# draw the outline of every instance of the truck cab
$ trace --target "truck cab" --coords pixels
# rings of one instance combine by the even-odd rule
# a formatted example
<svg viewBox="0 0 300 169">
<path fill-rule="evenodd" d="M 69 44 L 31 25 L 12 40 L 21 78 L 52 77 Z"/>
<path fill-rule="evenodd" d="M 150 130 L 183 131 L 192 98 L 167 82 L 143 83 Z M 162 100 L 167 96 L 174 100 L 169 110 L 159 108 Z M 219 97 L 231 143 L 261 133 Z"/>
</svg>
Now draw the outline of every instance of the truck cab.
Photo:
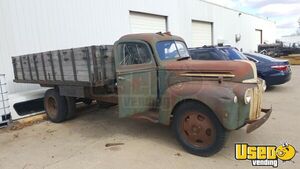
<svg viewBox="0 0 300 169">
<path fill-rule="evenodd" d="M 247 132 L 251 132 L 267 120 L 271 112 L 271 109 L 261 109 L 262 87 L 263 84 L 257 78 L 255 65 L 249 61 L 207 61 L 191 60 L 186 44 L 182 38 L 174 36 L 169 33 L 158 33 L 154 34 L 132 34 L 121 37 L 114 45 L 115 60 L 118 94 L 119 113 L 120 117 L 134 116 L 138 118 L 143 118 L 166 125 L 171 125 L 175 132 L 177 138 L 186 150 L 197 155 L 208 156 L 213 154 L 220 150 L 224 142 L 225 133 L 228 131 L 238 129 L 249 123 Z M 260 120 L 256 120 L 260 117 L 261 111 L 267 114 Z"/>
</svg>

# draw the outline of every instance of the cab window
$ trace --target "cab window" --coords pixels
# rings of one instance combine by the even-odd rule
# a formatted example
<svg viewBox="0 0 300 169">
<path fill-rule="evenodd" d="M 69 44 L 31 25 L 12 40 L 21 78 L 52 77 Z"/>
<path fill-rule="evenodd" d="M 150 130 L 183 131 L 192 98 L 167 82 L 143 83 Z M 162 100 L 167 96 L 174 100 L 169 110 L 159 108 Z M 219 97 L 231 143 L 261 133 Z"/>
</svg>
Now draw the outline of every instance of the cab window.
<svg viewBox="0 0 300 169">
<path fill-rule="evenodd" d="M 166 60 L 177 59 L 181 57 L 188 57 L 189 55 L 186 45 L 185 46 L 184 42 L 178 41 L 170 40 L 168 41 L 162 41 L 157 43 L 156 45 L 157 51 L 161 60 Z"/>
<path fill-rule="evenodd" d="M 118 45 L 119 59 L 119 65 L 127 65 L 142 64 L 146 64 L 151 63 L 152 59 L 151 58 L 151 54 L 146 44 L 135 42 L 128 42 L 126 43 L 122 43 Z"/>
</svg>

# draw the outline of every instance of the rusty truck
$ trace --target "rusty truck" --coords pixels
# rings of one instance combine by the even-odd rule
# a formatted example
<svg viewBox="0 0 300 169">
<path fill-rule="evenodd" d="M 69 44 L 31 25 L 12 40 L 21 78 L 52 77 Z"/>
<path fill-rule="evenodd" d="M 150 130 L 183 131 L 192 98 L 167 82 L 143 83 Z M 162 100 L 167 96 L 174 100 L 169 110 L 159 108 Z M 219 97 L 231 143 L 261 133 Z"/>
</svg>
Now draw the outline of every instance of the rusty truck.
<svg viewBox="0 0 300 169">
<path fill-rule="evenodd" d="M 191 60 L 184 40 L 180 37 L 166 33 L 158 33 L 130 34 L 122 37 L 112 45 L 99 45 L 37 53 L 12 57 L 14 72 L 14 83 L 33 83 L 52 88 L 46 91 L 44 99 L 44 106 L 48 117 L 52 122 L 59 123 L 74 117 L 76 101 L 80 99 L 85 101 L 92 100 L 118 104 L 118 111 L 119 117 L 133 117 L 146 119 L 153 122 L 171 126 L 176 138 L 186 151 L 201 156 L 209 156 L 215 154 L 223 147 L 227 131 L 235 130 L 247 125 L 247 132 L 251 132 L 262 125 L 270 117 L 271 109 L 262 109 L 261 105 L 263 88 L 261 81 L 257 78 L 256 67 L 251 61 L 207 61 Z"/>
</svg>

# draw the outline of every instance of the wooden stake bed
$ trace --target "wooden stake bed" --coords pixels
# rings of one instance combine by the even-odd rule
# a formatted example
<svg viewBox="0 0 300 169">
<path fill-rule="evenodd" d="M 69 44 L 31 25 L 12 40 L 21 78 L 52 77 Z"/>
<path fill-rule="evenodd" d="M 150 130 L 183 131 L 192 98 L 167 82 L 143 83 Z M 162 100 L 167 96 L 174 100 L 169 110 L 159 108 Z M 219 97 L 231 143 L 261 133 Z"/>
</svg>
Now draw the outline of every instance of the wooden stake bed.
<svg viewBox="0 0 300 169">
<path fill-rule="evenodd" d="M 102 46 L 92 46 L 70 49 L 51 51 L 32 54 L 12 57 L 15 79 L 14 81 L 18 83 L 35 83 L 44 86 L 50 86 L 61 85 L 96 87 L 113 84 L 115 80 L 115 70 L 113 54 L 112 55 L 113 45 L 104 45 Z"/>
</svg>

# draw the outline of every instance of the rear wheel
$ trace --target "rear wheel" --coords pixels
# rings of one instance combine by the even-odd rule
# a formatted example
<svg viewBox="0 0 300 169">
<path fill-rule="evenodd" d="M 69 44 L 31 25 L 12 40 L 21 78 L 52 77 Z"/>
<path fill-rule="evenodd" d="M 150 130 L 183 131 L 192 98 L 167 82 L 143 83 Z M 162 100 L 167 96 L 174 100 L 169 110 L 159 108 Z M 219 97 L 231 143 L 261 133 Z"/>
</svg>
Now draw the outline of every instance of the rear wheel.
<svg viewBox="0 0 300 169">
<path fill-rule="evenodd" d="M 55 123 L 59 123 L 64 121 L 66 119 L 67 111 L 66 101 L 65 97 L 59 95 L 59 94 L 58 90 L 52 89 L 50 89 L 46 91 L 44 99 L 44 106 L 49 120 Z"/>
<path fill-rule="evenodd" d="M 203 156 L 210 156 L 220 151 L 223 146 L 225 142 L 225 137 L 226 131 L 220 123 L 217 118 L 212 111 L 202 104 L 193 101 L 189 101 L 182 104 L 177 108 L 174 113 L 174 117 L 172 125 L 174 131 L 177 139 L 184 148 L 189 152 L 196 155 Z"/>
<path fill-rule="evenodd" d="M 65 97 L 67 106 L 67 111 L 66 120 L 68 120 L 72 119 L 76 117 L 76 98 L 72 97 Z"/>
</svg>

